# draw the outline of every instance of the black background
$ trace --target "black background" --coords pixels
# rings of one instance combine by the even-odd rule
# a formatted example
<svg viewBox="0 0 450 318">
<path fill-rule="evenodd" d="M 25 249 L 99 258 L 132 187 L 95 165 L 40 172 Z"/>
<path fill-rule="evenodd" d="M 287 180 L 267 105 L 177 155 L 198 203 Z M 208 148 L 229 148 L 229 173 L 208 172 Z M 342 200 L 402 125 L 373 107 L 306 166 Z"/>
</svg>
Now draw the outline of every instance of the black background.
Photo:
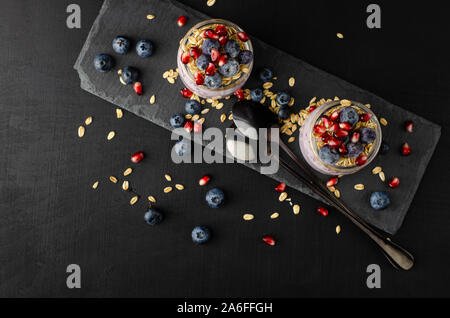
<svg viewBox="0 0 450 318">
<path fill-rule="evenodd" d="M 101 1 L 77 1 L 82 10 L 82 29 L 66 28 L 66 8 L 72 1 L 4 1 L 0 13 L 0 59 L 2 74 L 0 78 L 0 232 L 0 296 L 45 297 L 98 297 L 102 296 L 177 297 L 413 297 L 448 296 L 450 253 L 448 170 L 449 138 L 445 124 L 449 118 L 450 82 L 448 55 L 445 49 L 449 28 L 445 8 L 435 4 L 416 6 L 408 2 L 377 1 L 382 9 L 382 30 L 370 30 L 365 25 L 367 1 L 220 1 L 210 8 L 201 0 L 182 1 L 212 16 L 232 20 L 260 39 L 441 125 L 442 136 L 402 228 L 394 238 L 416 255 L 416 265 L 411 272 L 394 271 L 375 246 L 342 216 L 332 210 L 326 219 L 314 212 L 319 203 L 301 193 L 290 191 L 290 196 L 303 207 L 300 216 L 294 216 L 288 206 L 278 203 L 273 181 L 240 165 L 175 165 L 170 161 L 170 133 L 127 112 L 122 120 L 116 120 L 114 106 L 79 89 L 79 77 L 72 67 L 101 5 Z M 158 206 L 166 215 L 166 221 L 157 227 L 148 227 L 143 221 L 145 199 L 131 208 L 128 195 L 107 180 L 110 175 L 118 175 L 129 166 L 129 155 L 139 149 L 149 154 L 129 179 L 136 190 L 145 195 L 152 194 L 158 199 Z M 207 208 L 203 199 L 206 189 L 197 187 L 198 178 L 207 173 L 212 176 L 211 186 L 220 186 L 227 192 L 227 205 L 217 211 Z M 200 224 L 209 226 L 215 235 L 206 246 L 195 246 L 190 239 L 191 228 Z M 66 287 L 66 266 L 73 263 L 80 264 L 82 272 L 82 289 L 71 290 Z M 366 287 L 366 266 L 378 263 L 382 269 L 382 289 L 371 290 Z M 186 186 L 186 190 L 164 195 L 165 173 Z M 77 128 L 88 115 L 95 119 L 82 140 L 77 137 Z M 279 245 L 271 248 L 260 242 L 266 232 L 276 236 Z M 241 217 L 246 211 L 257 215 L 253 222 L 244 222 Z M 118 132 L 113 142 L 105 142 L 110 129 Z M 270 221 L 269 214 L 280 211 L 280 219 Z M 143 19 L 152 8 L 143 8 L 143 17 L 123 17 Z M 340 223 L 343 232 L 337 237 L 334 229 Z M 90 187 L 95 180 L 101 180 L 96 191 Z M 337 31 L 345 34 L 343 41 L 336 38 Z"/>
</svg>

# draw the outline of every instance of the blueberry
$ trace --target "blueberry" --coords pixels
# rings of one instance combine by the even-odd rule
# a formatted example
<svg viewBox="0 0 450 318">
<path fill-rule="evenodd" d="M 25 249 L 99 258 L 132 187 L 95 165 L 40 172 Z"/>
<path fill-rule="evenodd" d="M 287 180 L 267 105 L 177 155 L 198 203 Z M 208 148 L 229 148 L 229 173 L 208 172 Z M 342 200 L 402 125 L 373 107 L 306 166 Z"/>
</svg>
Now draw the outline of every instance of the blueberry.
<svg viewBox="0 0 450 318">
<path fill-rule="evenodd" d="M 231 77 L 235 75 L 239 72 L 239 68 L 240 66 L 238 62 L 234 59 L 229 59 L 226 64 L 223 65 L 219 67 L 219 73 L 226 77 Z"/>
<path fill-rule="evenodd" d="M 225 199 L 224 193 L 221 189 L 217 188 L 213 188 L 206 193 L 206 197 L 205 198 L 208 205 L 212 208 L 217 208 L 222 204 L 224 203 L 224 199 Z"/>
<path fill-rule="evenodd" d="M 222 83 L 222 76 L 218 73 L 216 73 L 212 76 L 206 76 L 205 79 L 205 86 L 212 89 L 220 87 Z"/>
<path fill-rule="evenodd" d="M 179 113 L 175 113 L 170 119 L 170 123 L 173 128 L 178 128 L 183 127 L 185 122 L 185 118 L 183 114 Z"/>
<path fill-rule="evenodd" d="M 345 107 L 341 109 L 340 114 L 340 122 L 346 122 L 352 126 L 354 126 L 359 120 L 359 115 L 357 111 L 353 108 L 349 106 L 350 107 Z"/>
<path fill-rule="evenodd" d="M 110 55 L 101 53 L 95 56 L 94 61 L 94 66 L 97 71 L 102 72 L 108 72 L 113 67 L 114 63 L 113 59 Z"/>
<path fill-rule="evenodd" d="M 174 146 L 174 150 L 177 155 L 181 157 L 185 156 L 183 155 L 188 155 L 191 151 L 191 144 L 189 140 L 183 139 L 181 140 L 176 142 Z"/>
<path fill-rule="evenodd" d="M 207 39 L 203 42 L 202 46 L 202 50 L 204 54 L 209 55 L 211 54 L 211 50 L 214 48 L 218 50 L 219 50 L 220 46 L 220 44 L 217 40 L 213 39 Z"/>
<path fill-rule="evenodd" d="M 114 51 L 119 54 L 126 54 L 129 50 L 131 43 L 129 42 L 131 41 L 126 38 L 122 36 L 119 36 L 113 39 L 112 46 Z"/>
<path fill-rule="evenodd" d="M 390 199 L 387 193 L 382 191 L 378 192 L 373 192 L 370 197 L 370 204 L 373 209 L 378 210 L 382 210 L 387 208 L 390 204 Z"/>
<path fill-rule="evenodd" d="M 387 154 L 389 152 L 390 148 L 388 143 L 384 141 L 382 141 L 379 152 L 382 155 Z"/>
<path fill-rule="evenodd" d="M 139 56 L 145 58 L 151 56 L 153 52 L 153 44 L 151 41 L 147 40 L 140 40 L 136 45 L 136 51 L 138 55 Z"/>
<path fill-rule="evenodd" d="M 252 52 L 248 50 L 244 50 L 239 53 L 238 58 L 239 63 L 244 64 L 249 64 L 253 59 L 253 54 Z"/>
<path fill-rule="evenodd" d="M 137 81 L 137 80 L 139 76 L 139 71 L 133 67 L 127 66 L 122 70 L 121 77 L 123 81 L 127 84 L 132 84 Z"/>
<path fill-rule="evenodd" d="M 145 213 L 144 218 L 145 222 L 150 225 L 156 225 L 162 222 L 163 218 L 164 218 L 162 214 L 160 212 L 153 208 L 151 208 Z"/>
<path fill-rule="evenodd" d="M 200 112 L 202 108 L 201 104 L 195 100 L 190 100 L 185 103 L 185 109 L 188 114 L 194 115 L 200 113 Z"/>
<path fill-rule="evenodd" d="M 250 91 L 250 93 L 251 99 L 255 102 L 260 102 L 262 99 L 264 95 L 263 96 L 263 91 L 259 88 L 257 88 Z"/>
<path fill-rule="evenodd" d="M 225 45 L 224 50 L 225 48 L 225 51 L 230 57 L 235 58 L 239 55 L 240 51 L 240 47 L 237 41 L 233 40 L 229 40 Z"/>
<path fill-rule="evenodd" d="M 287 107 L 281 107 L 278 112 L 278 117 L 283 120 L 285 120 L 289 118 L 291 114 L 291 112 L 289 108 Z"/>
<path fill-rule="evenodd" d="M 362 144 L 358 142 L 359 143 L 349 143 L 346 145 L 348 153 L 348 157 L 351 158 L 355 158 L 357 157 L 363 152 L 364 148 Z"/>
<path fill-rule="evenodd" d="M 201 244 L 205 243 L 209 241 L 211 237 L 211 234 L 209 229 L 203 226 L 196 226 L 193 230 L 191 235 L 193 242 L 197 244 Z"/>
<path fill-rule="evenodd" d="M 338 162 L 340 158 L 340 156 L 337 152 L 336 149 L 334 149 L 327 145 L 326 145 L 319 150 L 319 156 L 322 161 L 327 164 L 332 165 Z"/>
<path fill-rule="evenodd" d="M 375 130 L 368 128 L 362 128 L 361 131 L 361 142 L 364 143 L 369 144 L 375 141 L 376 137 L 376 133 Z"/>
<path fill-rule="evenodd" d="M 265 67 L 260 72 L 260 77 L 262 81 L 267 82 L 271 81 L 273 77 L 273 73 L 269 68 Z"/>
<path fill-rule="evenodd" d="M 211 61 L 209 56 L 202 54 L 203 55 L 199 56 L 196 62 L 198 68 L 203 71 L 206 70 L 206 69 Z"/>
<path fill-rule="evenodd" d="M 286 92 L 278 92 L 277 95 L 276 99 L 277 103 L 281 106 L 285 106 L 288 105 L 291 99 L 291 96 Z"/>
</svg>

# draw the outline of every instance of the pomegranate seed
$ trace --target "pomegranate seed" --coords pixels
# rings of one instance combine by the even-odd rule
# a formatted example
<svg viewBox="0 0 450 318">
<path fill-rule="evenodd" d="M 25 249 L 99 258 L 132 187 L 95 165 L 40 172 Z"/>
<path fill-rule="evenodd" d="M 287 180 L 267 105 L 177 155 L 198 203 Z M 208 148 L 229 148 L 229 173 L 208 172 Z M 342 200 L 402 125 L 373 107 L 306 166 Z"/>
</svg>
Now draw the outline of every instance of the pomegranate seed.
<svg viewBox="0 0 450 318">
<path fill-rule="evenodd" d="M 242 89 L 240 89 L 238 90 L 233 94 L 238 98 L 239 102 L 240 101 L 244 99 L 245 99 L 244 93 Z"/>
<path fill-rule="evenodd" d="M 199 48 L 197 47 L 192 47 L 189 52 L 191 57 L 194 57 L 192 58 L 197 59 L 201 54 L 201 52 Z"/>
<path fill-rule="evenodd" d="M 209 184 L 210 178 L 208 175 L 206 175 L 202 177 L 199 181 L 199 185 L 202 186 L 206 185 L 208 182 Z"/>
<path fill-rule="evenodd" d="M 223 36 L 227 35 L 227 29 L 225 25 L 218 25 L 215 30 L 218 35 Z"/>
<path fill-rule="evenodd" d="M 339 116 L 339 112 L 337 111 L 333 112 L 330 116 L 330 118 L 332 121 L 336 121 L 337 120 Z"/>
<path fill-rule="evenodd" d="M 364 165 L 367 161 L 368 158 L 367 155 L 361 155 L 357 157 L 355 161 L 356 165 L 360 166 Z"/>
<path fill-rule="evenodd" d="M 190 56 L 188 52 L 184 52 L 183 54 L 182 52 L 181 59 L 181 60 L 183 64 L 188 64 L 190 60 L 191 57 Z"/>
<path fill-rule="evenodd" d="M 406 131 L 410 133 L 412 133 L 414 129 L 414 125 L 412 121 L 406 121 L 405 126 Z"/>
<path fill-rule="evenodd" d="M 227 43 L 228 39 L 228 37 L 226 36 L 220 36 L 218 40 L 219 44 L 223 46 Z"/>
<path fill-rule="evenodd" d="M 312 112 L 316 109 L 316 106 L 310 106 L 309 109 L 310 114 Z"/>
<path fill-rule="evenodd" d="M 134 163 L 139 163 L 144 157 L 144 156 L 143 152 L 137 152 L 133 154 L 132 153 L 131 160 Z"/>
<path fill-rule="evenodd" d="M 322 122 L 325 127 L 326 129 L 327 127 L 327 129 L 331 127 L 333 123 L 328 117 L 324 116 L 322 118 Z"/>
<path fill-rule="evenodd" d="M 186 122 L 184 126 L 185 131 L 189 133 L 192 132 L 194 125 L 195 124 L 191 121 L 186 121 Z"/>
<path fill-rule="evenodd" d="M 343 123 L 339 123 L 339 127 L 344 130 L 347 130 L 348 131 L 352 129 L 352 126 L 346 122 L 341 122 Z"/>
<path fill-rule="evenodd" d="M 211 61 L 215 63 L 216 62 L 218 61 L 220 57 L 220 51 L 214 48 L 212 49 L 211 50 Z"/>
<path fill-rule="evenodd" d="M 399 185 L 400 181 L 398 177 L 395 177 L 391 179 L 388 184 L 389 184 L 389 187 L 395 189 L 393 188 L 397 188 Z"/>
<path fill-rule="evenodd" d="M 133 88 L 137 95 L 142 95 L 142 90 L 143 92 L 142 85 L 140 82 L 135 82 L 133 86 Z"/>
<path fill-rule="evenodd" d="M 228 60 L 228 58 L 226 54 L 222 55 L 221 55 L 219 59 L 218 64 L 220 66 L 222 66 L 226 64 Z"/>
<path fill-rule="evenodd" d="M 328 211 L 327 209 L 323 207 L 320 207 L 316 210 L 321 214 L 323 215 L 321 216 L 326 216 L 328 215 Z"/>
<path fill-rule="evenodd" d="M 196 73 L 194 77 L 197 85 L 202 85 L 204 82 L 204 76 L 200 73 Z"/>
<path fill-rule="evenodd" d="M 349 132 L 344 130 L 339 130 L 335 132 L 335 136 L 339 138 L 345 137 L 348 136 Z"/>
<path fill-rule="evenodd" d="M 217 40 L 219 39 L 219 35 L 214 31 L 210 29 L 208 29 L 205 33 L 205 34 L 208 38 Z"/>
<path fill-rule="evenodd" d="M 177 23 L 179 27 L 183 27 L 187 21 L 187 17 L 185 16 L 181 16 L 177 19 Z"/>
<path fill-rule="evenodd" d="M 201 34 L 200 32 L 201 37 L 206 38 L 204 39 L 208 38 L 207 32 L 209 31 L 213 31 L 211 29 L 208 29 L 201 31 Z"/>
<path fill-rule="evenodd" d="M 275 191 L 280 193 L 284 192 L 286 188 L 286 184 L 284 183 L 280 183 L 275 189 Z"/>
<path fill-rule="evenodd" d="M 326 131 L 325 127 L 324 127 L 321 125 L 315 125 L 314 128 L 313 127 L 315 133 L 319 135 L 323 135 Z"/>
<path fill-rule="evenodd" d="M 323 134 L 325 135 L 322 135 L 321 139 L 324 143 L 328 143 L 328 142 L 331 137 L 331 136 L 327 134 Z"/>
<path fill-rule="evenodd" d="M 338 178 L 336 177 L 334 178 L 332 178 L 327 181 L 326 186 L 329 187 L 335 186 L 338 182 Z"/>
<path fill-rule="evenodd" d="M 360 133 L 358 132 L 353 132 L 352 136 L 351 137 L 351 142 L 353 143 L 357 143 L 360 139 Z"/>
<path fill-rule="evenodd" d="M 344 155 L 347 154 L 347 149 L 345 144 L 343 142 L 339 147 L 338 149 L 339 153 Z"/>
<path fill-rule="evenodd" d="M 216 69 L 214 63 L 209 63 L 209 64 L 206 70 L 205 69 L 205 74 L 209 76 L 215 75 L 214 74 Z"/>
<path fill-rule="evenodd" d="M 192 91 L 191 91 L 187 88 L 183 88 L 181 91 L 182 96 L 186 98 L 188 98 L 192 97 L 193 94 Z"/>
<path fill-rule="evenodd" d="M 408 156 L 410 154 L 411 150 L 411 149 L 408 143 L 404 143 L 402 146 L 402 153 L 404 156 Z"/>
<path fill-rule="evenodd" d="M 334 137 L 330 137 L 328 140 L 328 145 L 333 148 L 338 148 L 341 144 L 341 143 L 338 139 Z"/>
<path fill-rule="evenodd" d="M 360 117 L 360 121 L 365 122 L 369 121 L 371 119 L 372 115 L 367 113 L 363 113 L 365 114 L 361 114 Z"/>
<path fill-rule="evenodd" d="M 194 129 L 193 127 L 194 133 L 201 133 L 202 129 L 202 123 L 198 122 L 195 122 L 194 125 Z"/>
<path fill-rule="evenodd" d="M 268 235 L 267 235 L 263 237 L 263 241 L 267 244 L 271 246 L 274 246 L 276 243 L 274 238 Z"/>
<path fill-rule="evenodd" d="M 238 32 L 237 34 L 239 39 L 244 42 L 248 41 L 249 37 L 248 36 L 245 32 Z"/>
<path fill-rule="evenodd" d="M 334 123 L 329 129 L 330 132 L 335 132 L 339 130 L 339 125 L 336 123 Z"/>
</svg>

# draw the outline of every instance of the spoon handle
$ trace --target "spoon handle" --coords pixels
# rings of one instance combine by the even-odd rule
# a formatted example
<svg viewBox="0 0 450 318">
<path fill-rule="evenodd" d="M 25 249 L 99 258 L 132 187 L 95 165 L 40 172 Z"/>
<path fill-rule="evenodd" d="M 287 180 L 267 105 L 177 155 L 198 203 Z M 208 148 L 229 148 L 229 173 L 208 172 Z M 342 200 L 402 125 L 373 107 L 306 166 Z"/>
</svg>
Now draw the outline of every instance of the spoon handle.
<svg viewBox="0 0 450 318">
<path fill-rule="evenodd" d="M 359 228 L 369 236 L 382 250 L 385 256 L 394 267 L 398 269 L 409 270 L 414 266 L 414 257 L 406 250 L 382 235 L 353 212 L 344 202 L 332 195 L 330 193 L 320 181 L 281 140 L 279 142 L 281 147 L 293 160 L 310 178 L 309 180 L 295 171 L 282 159 L 278 158 L 280 165 L 290 173 L 301 181 L 329 204 L 333 206 L 348 218 Z"/>
</svg>

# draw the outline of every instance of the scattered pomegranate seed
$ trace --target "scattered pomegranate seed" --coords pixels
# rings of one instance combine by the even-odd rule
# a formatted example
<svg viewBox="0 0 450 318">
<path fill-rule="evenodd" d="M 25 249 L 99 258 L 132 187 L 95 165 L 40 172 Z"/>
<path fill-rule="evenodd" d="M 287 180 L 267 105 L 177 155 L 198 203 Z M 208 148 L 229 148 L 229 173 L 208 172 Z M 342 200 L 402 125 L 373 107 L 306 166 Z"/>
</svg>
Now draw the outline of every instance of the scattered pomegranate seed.
<svg viewBox="0 0 450 318">
<path fill-rule="evenodd" d="M 323 135 L 326 131 L 325 127 L 324 127 L 321 125 L 315 125 L 314 128 L 313 127 L 315 133 L 319 135 Z"/>
<path fill-rule="evenodd" d="M 227 43 L 228 39 L 228 37 L 226 36 L 220 36 L 218 40 L 219 44 L 223 46 Z"/>
<path fill-rule="evenodd" d="M 360 139 L 360 133 L 358 132 L 353 132 L 352 136 L 351 137 L 351 142 L 353 143 L 357 143 Z"/>
<path fill-rule="evenodd" d="M 143 90 L 142 88 L 142 84 L 139 82 L 135 82 L 133 86 L 133 88 L 137 95 L 142 95 Z"/>
<path fill-rule="evenodd" d="M 212 50 L 211 48 L 211 55 L 210 53 L 211 59 L 211 61 L 215 63 L 218 62 L 218 61 L 220 57 L 220 53 L 218 49 L 213 48 Z"/>
<path fill-rule="evenodd" d="M 271 246 L 274 246 L 276 244 L 275 239 L 271 236 L 267 235 L 263 237 L 263 241 L 267 244 Z"/>
<path fill-rule="evenodd" d="M 218 35 L 223 36 L 227 35 L 227 29 L 225 25 L 218 25 L 215 30 Z"/>
<path fill-rule="evenodd" d="M 352 126 L 346 122 L 341 122 L 343 123 L 339 123 L 339 127 L 344 130 L 347 130 L 348 131 L 352 129 Z"/>
<path fill-rule="evenodd" d="M 339 153 L 344 155 L 347 154 L 347 148 L 345 144 L 343 142 L 339 147 L 338 149 Z"/>
<path fill-rule="evenodd" d="M 208 175 L 206 175 L 202 177 L 199 181 L 199 185 L 202 186 L 206 185 L 208 182 L 209 184 L 210 178 Z"/>
<path fill-rule="evenodd" d="M 177 23 L 179 27 L 183 27 L 187 21 L 187 17 L 185 16 L 181 16 L 177 19 Z"/>
<path fill-rule="evenodd" d="M 333 112 L 330 116 L 330 118 L 332 121 L 336 121 L 337 120 L 339 116 L 339 112 L 337 111 Z"/>
<path fill-rule="evenodd" d="M 341 144 L 341 140 L 340 142 L 337 138 L 330 136 L 330 138 L 328 140 L 328 145 L 333 148 L 338 148 Z"/>
<path fill-rule="evenodd" d="M 244 42 L 248 41 L 249 37 L 248 36 L 245 32 L 238 32 L 237 35 L 240 40 Z"/>
<path fill-rule="evenodd" d="M 326 186 L 329 187 L 335 186 L 338 182 L 338 178 L 336 177 L 334 178 L 332 178 L 327 181 Z"/>
<path fill-rule="evenodd" d="M 348 136 L 349 132 L 344 130 L 339 130 L 335 132 L 335 136 L 339 138 L 345 137 Z"/>
<path fill-rule="evenodd" d="M 137 152 L 133 154 L 132 153 L 131 160 L 134 163 L 139 163 L 144 157 L 144 156 L 143 152 Z"/>
<path fill-rule="evenodd" d="M 191 57 L 190 56 L 188 52 L 184 52 L 183 54 L 182 52 L 181 59 L 181 60 L 183 64 L 188 64 L 190 60 Z"/>
<path fill-rule="evenodd" d="M 193 122 L 189 120 L 188 122 L 187 120 L 184 126 L 185 131 L 189 133 L 192 132 L 194 125 L 194 123 Z"/>
<path fill-rule="evenodd" d="M 283 183 L 278 184 L 278 185 L 275 189 L 276 192 L 282 193 L 284 192 L 286 188 L 286 184 L 282 182 Z"/>
<path fill-rule="evenodd" d="M 219 39 L 219 35 L 214 31 L 210 29 L 209 29 L 207 30 L 206 30 L 205 34 L 208 38 L 217 40 Z"/>
<path fill-rule="evenodd" d="M 201 52 L 199 48 L 197 47 L 192 47 L 189 52 L 191 57 L 194 57 L 192 58 L 197 59 L 201 54 Z"/>
<path fill-rule="evenodd" d="M 393 189 L 398 187 L 400 182 L 399 178 L 397 177 L 395 177 L 391 179 L 388 184 L 390 188 L 394 188 Z"/>
<path fill-rule="evenodd" d="M 201 133 L 202 129 L 202 123 L 198 122 L 195 122 L 194 125 L 194 129 L 193 127 L 194 133 Z"/>
<path fill-rule="evenodd" d="M 204 76 L 200 73 L 196 73 L 194 77 L 197 85 L 202 85 L 204 82 Z"/>
<path fill-rule="evenodd" d="M 411 150 L 411 149 L 408 143 L 404 143 L 402 146 L 402 153 L 404 156 L 408 156 L 410 154 Z"/>
<path fill-rule="evenodd" d="M 245 99 L 244 93 L 242 89 L 240 89 L 238 90 L 233 94 L 238 98 L 239 102 L 240 101 L 244 99 Z"/>
<path fill-rule="evenodd" d="M 367 113 L 363 113 L 365 114 L 361 114 L 360 117 L 360 121 L 365 122 L 369 121 L 371 119 L 372 115 Z"/>
<path fill-rule="evenodd" d="M 361 155 L 357 157 L 355 161 L 356 165 L 360 166 L 364 165 L 367 161 L 368 158 L 367 155 Z"/>
<path fill-rule="evenodd" d="M 187 88 L 183 88 L 181 91 L 182 96 L 186 98 L 188 98 L 192 97 L 193 94 L 192 91 L 191 91 Z"/>
<path fill-rule="evenodd" d="M 333 123 L 327 116 L 323 116 L 321 119 L 323 124 L 327 129 L 331 127 Z"/>
<path fill-rule="evenodd" d="M 215 75 L 214 74 L 216 69 L 215 64 L 210 62 L 208 66 L 205 71 L 205 74 L 209 76 Z"/>
<path fill-rule="evenodd" d="M 328 211 L 327 209 L 323 207 L 320 207 L 316 210 L 321 214 L 323 215 L 321 216 L 326 216 L 328 215 Z"/>
<path fill-rule="evenodd" d="M 222 66 L 226 64 L 228 60 L 228 58 L 226 54 L 224 54 L 220 56 L 218 63 L 219 66 Z"/>
<path fill-rule="evenodd" d="M 410 133 L 412 133 L 414 129 L 414 125 L 412 121 L 406 121 L 405 126 L 406 131 Z"/>
<path fill-rule="evenodd" d="M 316 109 L 316 106 L 310 106 L 309 109 L 310 114 L 312 112 Z"/>
</svg>

